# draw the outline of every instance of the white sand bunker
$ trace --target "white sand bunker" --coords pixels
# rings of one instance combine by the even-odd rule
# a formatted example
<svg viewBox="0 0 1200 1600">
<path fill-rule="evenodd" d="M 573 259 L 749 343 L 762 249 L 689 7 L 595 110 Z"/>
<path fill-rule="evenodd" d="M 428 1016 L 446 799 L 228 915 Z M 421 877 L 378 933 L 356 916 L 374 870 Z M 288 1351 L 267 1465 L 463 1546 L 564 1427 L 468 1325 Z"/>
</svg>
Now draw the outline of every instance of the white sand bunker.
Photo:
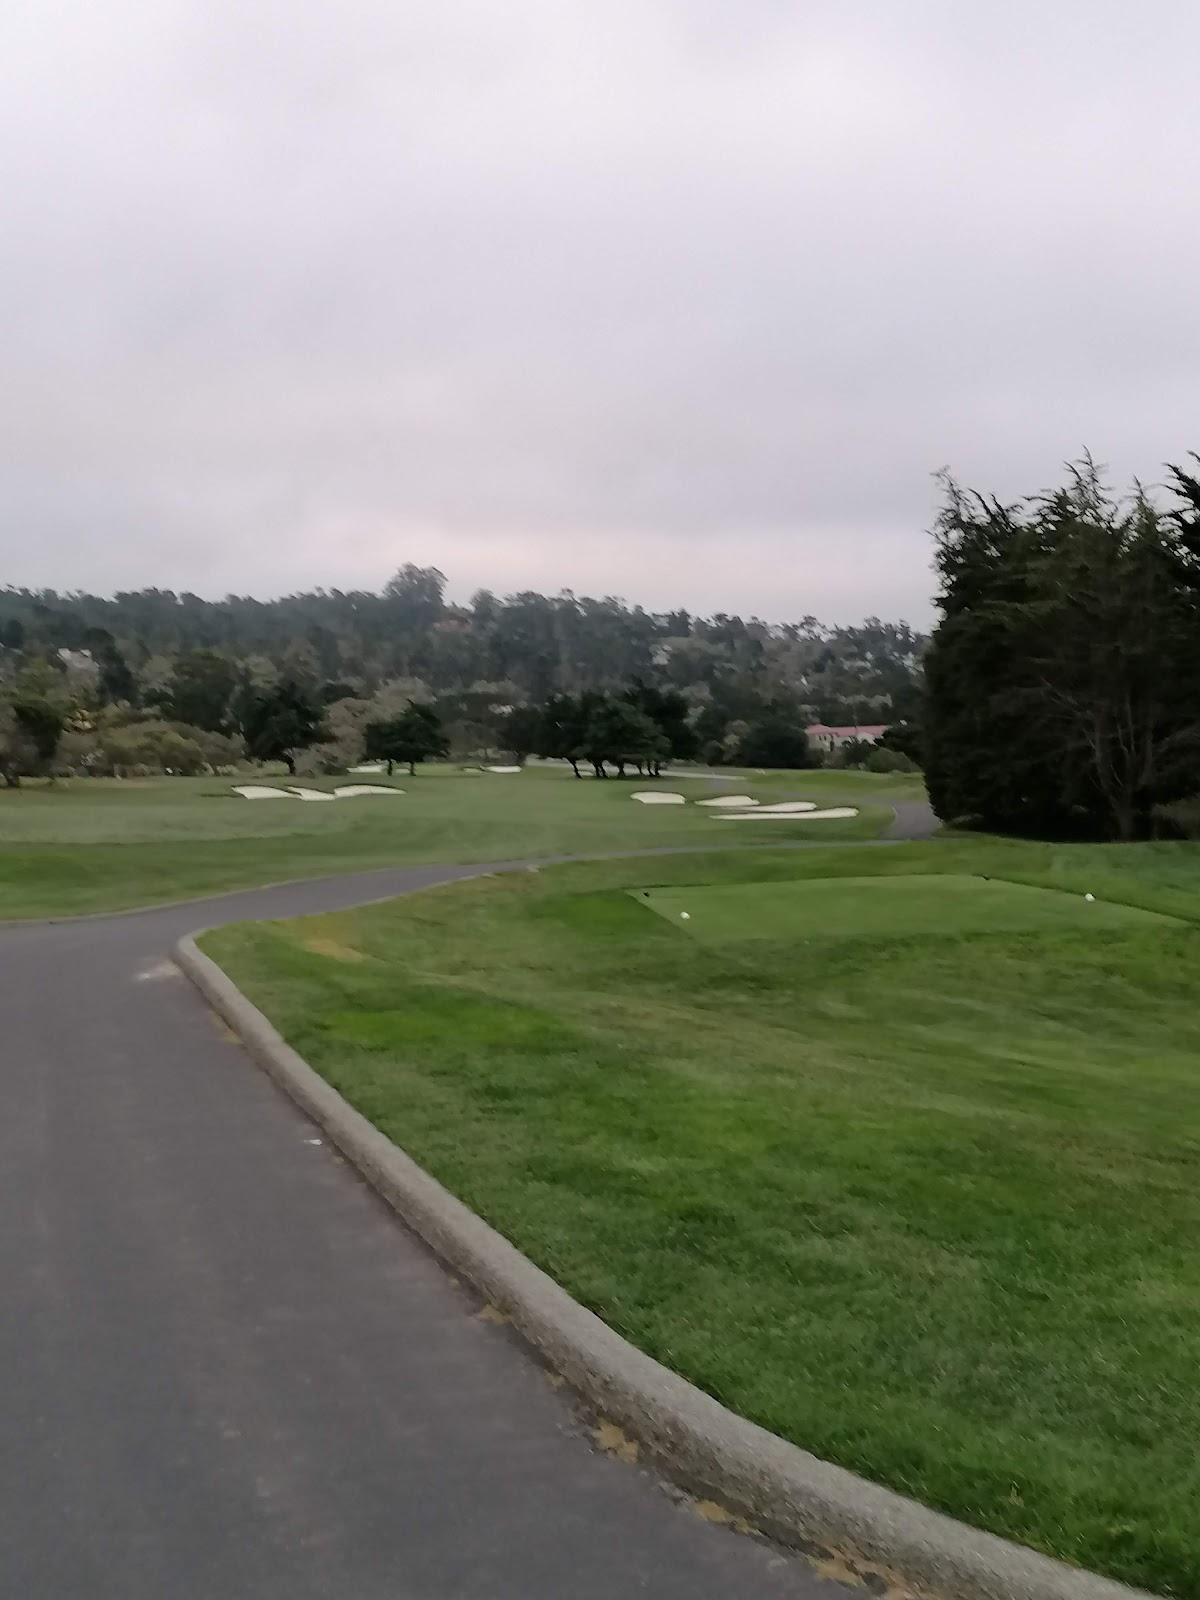
<svg viewBox="0 0 1200 1600">
<path fill-rule="evenodd" d="M 238 785 L 232 786 L 234 792 L 245 798 L 253 800 L 275 798 L 323 803 L 341 799 L 372 795 L 397 795 L 405 792 L 392 786 L 359 784 L 340 786 L 332 792 L 323 791 L 294 785 L 281 788 L 258 785 Z"/>
<path fill-rule="evenodd" d="M 631 795 L 632 799 L 646 805 L 683 805 L 687 802 L 682 794 L 670 792 L 652 791 L 635 792 Z"/>
<path fill-rule="evenodd" d="M 700 800 L 695 803 L 703 807 L 744 809 L 758 806 L 759 802 L 750 796 L 742 795 L 723 795 L 718 797 Z"/>
<path fill-rule="evenodd" d="M 802 801 L 791 801 L 789 802 L 782 802 L 758 808 L 760 812 L 767 814 L 784 814 L 811 813 L 817 811 L 818 807 L 814 802 Z"/>
<path fill-rule="evenodd" d="M 382 760 L 360 764 L 352 767 L 348 769 L 350 773 L 355 774 L 378 773 L 383 772 L 385 763 Z"/>
<path fill-rule="evenodd" d="M 856 817 L 859 809 L 848 807 L 835 807 L 835 808 L 799 810 L 781 810 L 774 808 L 761 808 L 755 811 L 745 811 L 737 813 L 723 813 L 718 820 L 790 821 L 802 821 L 844 819 Z"/>
<path fill-rule="evenodd" d="M 522 770 L 520 766 L 512 765 L 492 765 L 487 768 L 488 772 L 496 774 L 519 774 Z"/>
<path fill-rule="evenodd" d="M 388 785 L 357 784 L 337 787 L 334 792 L 334 798 L 339 799 L 373 795 L 394 795 L 403 793 L 403 791 Z"/>
<path fill-rule="evenodd" d="M 322 803 L 327 802 L 332 802 L 335 798 L 334 794 L 324 791 L 306 788 L 294 785 L 288 785 L 288 792 L 301 801 Z"/>
</svg>

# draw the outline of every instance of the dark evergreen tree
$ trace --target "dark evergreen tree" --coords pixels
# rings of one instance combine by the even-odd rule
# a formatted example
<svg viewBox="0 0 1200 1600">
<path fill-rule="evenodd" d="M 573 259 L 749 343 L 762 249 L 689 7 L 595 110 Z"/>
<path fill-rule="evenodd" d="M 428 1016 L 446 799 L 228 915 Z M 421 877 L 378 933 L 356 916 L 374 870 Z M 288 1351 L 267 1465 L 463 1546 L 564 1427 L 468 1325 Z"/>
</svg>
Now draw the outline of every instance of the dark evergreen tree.
<svg viewBox="0 0 1200 1600">
<path fill-rule="evenodd" d="M 84 636 L 84 646 L 91 654 L 99 669 L 98 689 L 101 700 L 110 703 L 136 704 L 138 698 L 136 681 L 128 663 L 110 632 L 103 628 L 89 628 Z"/>
<path fill-rule="evenodd" d="M 689 709 L 686 699 L 677 690 L 661 688 L 638 677 L 624 693 L 624 698 L 652 720 L 666 741 L 666 755 L 677 760 L 695 760 L 699 747 L 699 739 L 688 719 Z"/>
<path fill-rule="evenodd" d="M 739 742 L 739 760 L 744 764 L 757 767 L 804 768 L 816 764 L 811 753 L 805 728 L 793 712 L 784 707 L 772 706 L 751 722 Z"/>
<path fill-rule="evenodd" d="M 925 769 L 932 803 L 943 818 L 1025 833 L 1130 838 L 1149 832 L 1154 805 L 1200 790 L 1200 591 L 1186 579 L 1191 560 L 1183 518 L 1164 514 L 1138 489 L 1126 503 L 1112 499 L 1089 458 L 1075 466 L 1065 488 L 1012 507 L 965 492 L 948 478 L 936 532 L 942 618 L 926 657 Z"/>
<path fill-rule="evenodd" d="M 523 764 L 528 756 L 536 752 L 542 740 L 544 718 L 543 713 L 533 706 L 515 706 L 501 716 L 497 728 L 497 734 L 501 747 L 511 752 L 519 763 Z"/>
<path fill-rule="evenodd" d="M 544 758 L 569 760 L 576 777 L 581 777 L 578 761 L 585 759 L 584 740 L 588 711 L 581 697 L 559 694 L 550 697 L 542 709 L 538 741 L 534 753 Z"/>
<path fill-rule="evenodd" d="M 322 706 L 309 684 L 292 677 L 285 677 L 272 687 L 246 690 L 242 699 L 242 731 L 248 753 L 255 761 L 280 760 L 284 762 L 290 775 L 295 775 L 297 753 L 318 741 L 322 730 Z"/>
<path fill-rule="evenodd" d="M 648 767 L 655 776 L 670 747 L 665 736 L 651 717 L 622 697 L 597 696 L 590 707 L 583 737 L 584 752 L 598 778 L 607 777 L 606 763 L 614 766 L 618 777 L 624 777 L 626 766 L 633 763 L 641 773 Z"/>
<path fill-rule="evenodd" d="M 437 713 L 432 706 L 411 703 L 397 718 L 369 721 L 364 727 L 365 753 L 369 759 L 386 761 L 388 775 L 392 774 L 396 762 L 408 763 L 410 775 L 414 775 L 416 762 L 447 755 L 448 743 Z"/>
<path fill-rule="evenodd" d="M 238 671 L 232 662 L 214 650 L 205 648 L 187 652 L 178 659 L 167 687 L 157 698 L 165 715 L 170 719 L 215 732 L 228 732 L 231 725 L 231 703 L 238 684 Z"/>
</svg>

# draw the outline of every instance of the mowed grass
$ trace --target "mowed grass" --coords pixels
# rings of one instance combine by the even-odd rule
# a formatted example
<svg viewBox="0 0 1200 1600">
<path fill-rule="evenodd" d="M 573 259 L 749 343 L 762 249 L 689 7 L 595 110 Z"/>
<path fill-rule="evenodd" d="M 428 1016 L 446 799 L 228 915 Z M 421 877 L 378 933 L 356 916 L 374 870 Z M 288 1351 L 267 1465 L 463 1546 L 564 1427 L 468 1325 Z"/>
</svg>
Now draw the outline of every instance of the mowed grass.
<svg viewBox="0 0 1200 1600">
<path fill-rule="evenodd" d="M 956 839 L 884 850 L 764 851 L 575 865 L 472 882 L 348 914 L 215 932 L 203 943 L 316 1067 L 364 1113 L 616 1329 L 735 1409 L 815 1452 L 973 1523 L 1135 1583 L 1184 1596 L 1200 1593 L 1200 1251 L 1200 1127 L 1196 1017 L 1200 852 L 1194 846 L 1056 847 Z M 647 887 L 655 900 L 725 913 L 728 936 L 711 943 L 638 902 Z M 796 937 L 795 910 L 811 896 L 838 938 Z M 774 916 L 778 932 L 739 937 L 735 924 Z M 962 886 L 985 875 L 1054 892 Z M 893 916 L 923 906 L 919 938 Z M 977 925 L 988 906 L 1002 925 Z"/>
<path fill-rule="evenodd" d="M 518 775 L 497 775 L 432 764 L 389 780 L 403 794 L 308 805 L 297 800 L 248 800 L 233 793 L 232 783 L 264 779 L 244 778 L 113 780 L 81 779 L 0 791 L 0 919 L 124 909 L 265 883 L 395 864 L 480 861 L 708 843 L 723 831 L 710 811 L 694 806 L 643 806 L 630 798 L 639 789 L 654 788 L 685 793 L 691 801 L 728 791 L 728 784 L 702 776 L 657 781 L 575 780 L 565 767 L 533 767 Z M 833 840 L 875 836 L 892 822 L 892 803 L 922 796 L 919 779 L 831 771 L 742 776 L 736 787 L 766 801 L 797 798 L 859 807 L 856 818 L 756 826 L 746 823 L 733 843 L 750 845 L 765 836 Z M 347 782 L 389 783 L 385 777 L 303 780 L 306 786 L 330 789 Z"/>
<path fill-rule="evenodd" d="M 1177 919 L 1115 902 L 1089 901 L 1082 895 L 974 875 L 948 873 L 646 889 L 630 891 L 637 903 L 707 943 L 752 939 L 823 942 L 832 939 L 939 937 L 977 933 L 1033 933 L 1074 928 L 1082 931 L 1159 926 L 1166 929 Z"/>
</svg>

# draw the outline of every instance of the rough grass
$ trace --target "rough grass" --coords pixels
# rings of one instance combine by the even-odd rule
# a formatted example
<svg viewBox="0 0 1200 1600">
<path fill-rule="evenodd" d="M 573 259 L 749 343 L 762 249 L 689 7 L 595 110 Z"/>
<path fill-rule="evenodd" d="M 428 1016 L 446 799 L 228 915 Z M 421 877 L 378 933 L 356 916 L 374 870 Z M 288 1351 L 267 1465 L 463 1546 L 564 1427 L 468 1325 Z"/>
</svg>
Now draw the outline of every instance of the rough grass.
<svg viewBox="0 0 1200 1600">
<path fill-rule="evenodd" d="M 632 801 L 629 794 L 647 782 L 575 781 L 566 768 L 535 768 L 508 777 L 430 765 L 391 780 L 405 792 L 400 798 L 357 798 L 326 805 L 247 800 L 232 793 L 230 779 L 77 780 L 0 792 L 0 919 L 121 909 L 272 882 L 387 865 L 478 861 L 708 843 L 722 831 L 709 812 L 697 807 L 647 807 Z M 854 773 L 818 772 L 764 775 L 738 781 L 763 799 L 810 798 L 821 804 L 847 802 L 862 808 L 857 819 L 744 826 L 736 844 L 750 844 L 765 836 L 830 840 L 874 836 L 891 822 L 891 802 L 921 796 L 920 779 Z M 722 792 L 723 785 L 698 777 L 662 780 L 659 786 L 699 798 Z M 310 787 L 331 788 L 354 779 L 303 780 Z"/>
<path fill-rule="evenodd" d="M 1200 902 L 1200 852 L 1190 846 L 1046 847 L 954 839 L 929 846 L 695 857 L 582 865 L 465 884 L 340 916 L 221 931 L 204 943 L 312 1062 L 366 1114 L 617 1329 L 736 1409 L 800 1444 L 967 1520 L 1118 1577 L 1177 1594 L 1200 1593 L 1200 1388 L 1200 1114 L 1197 1096 L 1195 977 L 1200 938 L 1191 920 L 1118 926 L 1042 924 L 998 932 L 928 929 L 919 940 L 864 922 L 863 938 L 700 941 L 635 902 L 637 887 L 787 882 L 836 904 L 836 890 L 811 880 L 843 877 L 847 908 L 863 913 L 863 878 L 920 872 L 985 873 L 1192 919 Z"/>
</svg>

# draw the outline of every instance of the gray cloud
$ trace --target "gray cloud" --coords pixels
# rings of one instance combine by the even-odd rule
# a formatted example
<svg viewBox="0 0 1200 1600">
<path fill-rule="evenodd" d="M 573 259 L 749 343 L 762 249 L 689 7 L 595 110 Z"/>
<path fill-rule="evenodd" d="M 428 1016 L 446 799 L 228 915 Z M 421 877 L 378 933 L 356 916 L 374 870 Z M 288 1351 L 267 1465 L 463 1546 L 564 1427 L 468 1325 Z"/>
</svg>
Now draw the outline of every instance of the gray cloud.
<svg viewBox="0 0 1200 1600">
<path fill-rule="evenodd" d="M 1192 201 L 1200 122 L 1192 81 L 1200 14 L 1184 3 L 1021 3 L 656 0 L 345 1 L 337 7 L 269 0 L 44 0 L 9 9 L 0 25 L 0 184 L 7 218 L 0 268 L 6 374 L 0 397 L 0 580 L 105 589 L 151 583 L 209 593 L 378 584 L 405 558 L 443 566 L 454 590 L 571 587 L 771 616 L 927 615 L 931 471 L 942 464 L 1007 496 L 1042 487 L 1086 443 L 1124 480 L 1200 443 L 1200 323 L 1195 314 L 1200 218 Z"/>
</svg>

